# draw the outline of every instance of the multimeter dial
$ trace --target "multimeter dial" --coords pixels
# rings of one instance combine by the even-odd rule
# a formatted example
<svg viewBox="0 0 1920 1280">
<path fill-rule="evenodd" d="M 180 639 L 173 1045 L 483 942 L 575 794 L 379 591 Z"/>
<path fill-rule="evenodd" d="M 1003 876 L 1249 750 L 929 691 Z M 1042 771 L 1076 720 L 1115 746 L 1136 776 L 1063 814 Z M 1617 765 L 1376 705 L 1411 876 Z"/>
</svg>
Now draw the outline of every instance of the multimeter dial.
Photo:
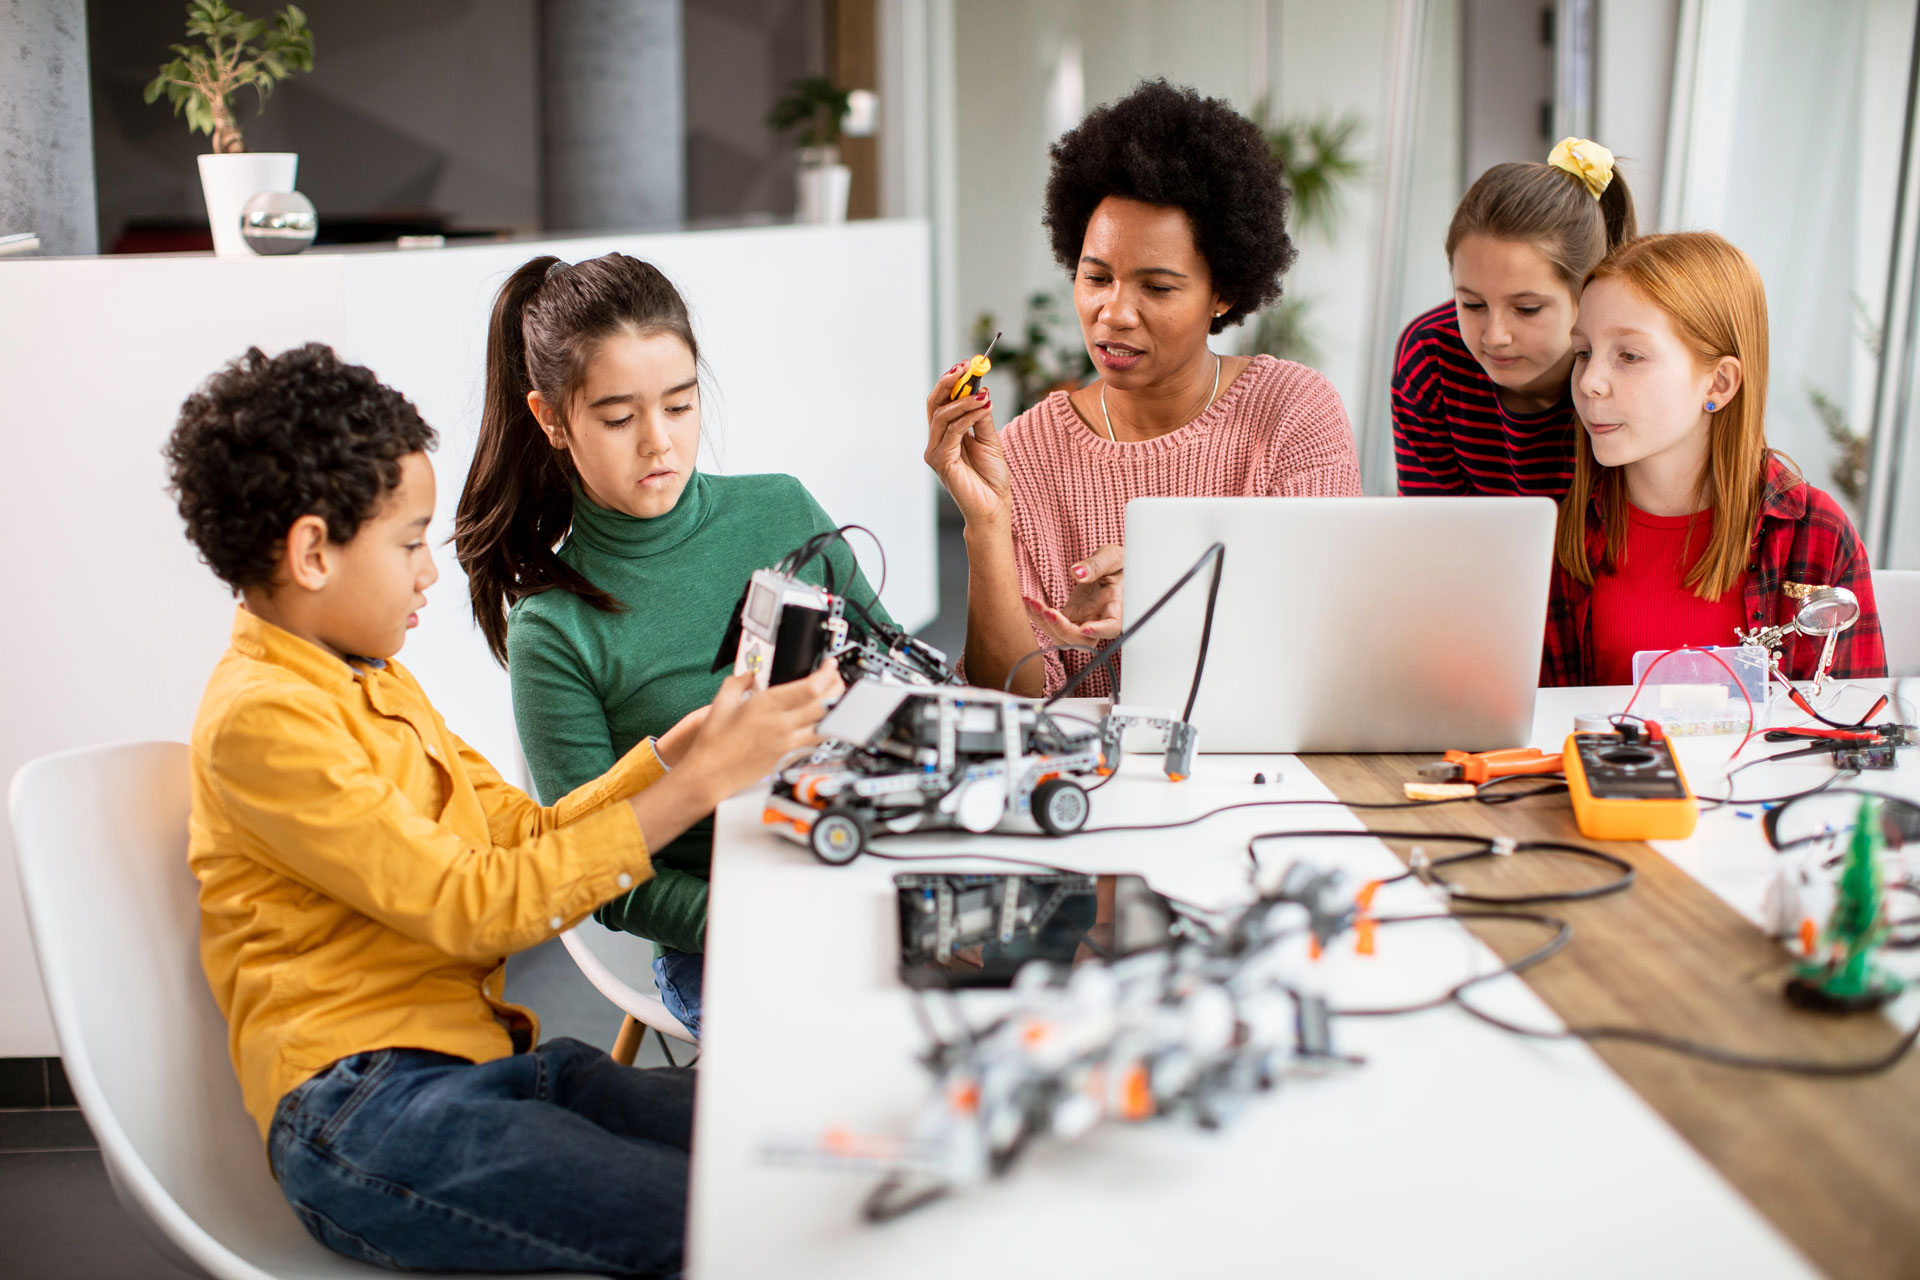
<svg viewBox="0 0 1920 1280">
<path fill-rule="evenodd" d="M 1628 741 L 1615 734 L 1576 734 L 1575 739 L 1581 766 L 1589 793 L 1596 799 L 1683 799 L 1689 795 L 1666 742 Z"/>
</svg>

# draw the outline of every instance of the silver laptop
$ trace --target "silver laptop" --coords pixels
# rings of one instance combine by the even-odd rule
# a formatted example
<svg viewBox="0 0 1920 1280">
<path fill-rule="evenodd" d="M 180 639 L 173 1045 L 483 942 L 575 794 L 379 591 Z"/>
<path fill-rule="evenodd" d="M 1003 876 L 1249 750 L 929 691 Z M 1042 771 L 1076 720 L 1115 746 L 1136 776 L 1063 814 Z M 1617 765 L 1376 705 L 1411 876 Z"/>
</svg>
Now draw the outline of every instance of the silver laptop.
<svg viewBox="0 0 1920 1280">
<path fill-rule="evenodd" d="M 1217 540 L 1227 548 L 1205 671 L 1193 716 L 1200 752 L 1423 752 L 1521 747 L 1531 736 L 1551 567 L 1556 506 L 1546 498 L 1149 498 L 1131 500 L 1126 515 L 1124 617 L 1130 625 Z M 1122 703 L 1180 710 L 1186 703 L 1202 628 L 1208 580 L 1203 571 L 1127 643 L 1120 657 Z"/>
</svg>

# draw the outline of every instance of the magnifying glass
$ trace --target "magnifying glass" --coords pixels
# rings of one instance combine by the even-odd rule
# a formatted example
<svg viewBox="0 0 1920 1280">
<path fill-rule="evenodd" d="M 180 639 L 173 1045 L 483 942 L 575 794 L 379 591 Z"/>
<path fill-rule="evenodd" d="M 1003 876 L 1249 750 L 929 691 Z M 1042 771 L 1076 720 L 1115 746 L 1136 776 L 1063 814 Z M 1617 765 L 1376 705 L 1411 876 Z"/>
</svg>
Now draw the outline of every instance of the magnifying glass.
<svg viewBox="0 0 1920 1280">
<path fill-rule="evenodd" d="M 1786 623 L 1736 634 L 1743 643 L 1773 650 L 1772 667 L 1791 690 L 1792 684 L 1779 669 L 1780 655 L 1778 651 L 1781 640 L 1789 634 L 1797 633 L 1825 641 L 1813 680 L 1813 693 L 1817 696 L 1825 676 L 1831 665 L 1838 635 L 1856 623 L 1860 613 L 1859 599 L 1850 589 L 1834 586 L 1821 586 L 1810 590 L 1803 596 L 1795 617 Z"/>
<path fill-rule="evenodd" d="M 1838 635 L 1855 624 L 1860 614 L 1860 606 L 1856 594 L 1844 587 L 1824 586 L 1807 593 L 1791 625 L 1794 630 L 1813 638 L 1824 638 L 1824 644 L 1814 677 L 1813 692 L 1817 696 L 1822 682 L 1831 664 Z"/>
</svg>

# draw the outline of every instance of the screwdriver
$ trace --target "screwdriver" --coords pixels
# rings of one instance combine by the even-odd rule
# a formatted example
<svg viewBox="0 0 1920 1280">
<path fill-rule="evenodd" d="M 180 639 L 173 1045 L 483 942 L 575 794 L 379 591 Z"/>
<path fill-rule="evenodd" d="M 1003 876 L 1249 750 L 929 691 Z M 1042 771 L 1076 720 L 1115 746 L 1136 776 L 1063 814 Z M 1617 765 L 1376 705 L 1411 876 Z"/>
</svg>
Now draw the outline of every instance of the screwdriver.
<svg viewBox="0 0 1920 1280">
<path fill-rule="evenodd" d="M 984 353 L 972 357 L 965 371 L 955 385 L 950 395 L 950 401 L 959 399 L 963 396 L 972 393 L 980 378 L 984 377 L 991 369 L 990 354 L 1001 335 L 997 330 Z"/>
</svg>

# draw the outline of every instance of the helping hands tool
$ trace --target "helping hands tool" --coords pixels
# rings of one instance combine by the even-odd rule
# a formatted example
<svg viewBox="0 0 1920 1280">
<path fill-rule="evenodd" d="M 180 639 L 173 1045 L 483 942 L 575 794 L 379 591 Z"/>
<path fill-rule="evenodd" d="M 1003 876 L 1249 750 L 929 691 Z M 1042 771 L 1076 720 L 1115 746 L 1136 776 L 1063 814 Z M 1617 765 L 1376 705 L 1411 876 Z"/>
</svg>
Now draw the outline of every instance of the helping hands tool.
<svg viewBox="0 0 1920 1280">
<path fill-rule="evenodd" d="M 973 392 L 980 381 L 992 368 L 990 355 L 1001 334 L 997 330 L 984 352 L 971 358 L 968 362 L 965 371 L 956 382 L 950 394 L 949 401 L 955 401 Z"/>
<path fill-rule="evenodd" d="M 1812 693 L 1817 696 L 1833 661 L 1838 635 L 1855 624 L 1861 611 L 1857 595 L 1847 588 L 1834 586 L 1818 586 L 1806 591 L 1794 618 L 1784 624 L 1752 629 L 1736 629 L 1736 636 L 1742 644 L 1758 646 L 1769 651 L 1771 672 L 1788 688 L 1790 697 L 1805 710 L 1819 718 L 1797 693 L 1781 668 L 1783 640 L 1789 635 L 1797 633 L 1824 642 L 1812 683 Z"/>
</svg>

